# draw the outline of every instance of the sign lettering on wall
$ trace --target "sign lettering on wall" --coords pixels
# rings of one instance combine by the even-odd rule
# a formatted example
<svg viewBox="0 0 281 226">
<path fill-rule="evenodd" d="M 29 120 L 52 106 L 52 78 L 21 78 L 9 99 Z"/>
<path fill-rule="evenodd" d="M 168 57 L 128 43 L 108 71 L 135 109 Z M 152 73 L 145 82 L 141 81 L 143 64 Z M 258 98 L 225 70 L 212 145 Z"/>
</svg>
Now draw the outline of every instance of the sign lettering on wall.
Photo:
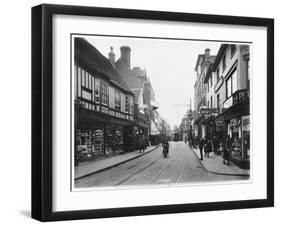
<svg viewBox="0 0 281 226">
<path fill-rule="evenodd" d="M 245 102 L 249 102 L 250 91 L 245 89 L 246 90 L 240 90 L 234 93 L 233 96 L 233 104 L 236 104 Z"/>
</svg>

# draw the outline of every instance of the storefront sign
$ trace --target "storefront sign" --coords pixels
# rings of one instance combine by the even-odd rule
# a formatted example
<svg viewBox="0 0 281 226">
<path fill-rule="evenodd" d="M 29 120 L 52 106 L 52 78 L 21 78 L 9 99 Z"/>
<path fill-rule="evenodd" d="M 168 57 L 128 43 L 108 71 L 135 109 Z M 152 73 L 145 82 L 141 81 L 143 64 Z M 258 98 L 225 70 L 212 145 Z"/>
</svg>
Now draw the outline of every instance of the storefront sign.
<svg viewBox="0 0 281 226">
<path fill-rule="evenodd" d="M 231 119 L 230 122 L 230 126 L 232 129 L 236 128 L 240 126 L 240 120 L 236 119 Z"/>
<path fill-rule="evenodd" d="M 219 113 L 219 109 L 215 108 L 209 109 L 211 108 L 203 108 L 201 109 L 200 110 L 200 114 L 205 115 L 211 114 L 215 114 Z"/>
<path fill-rule="evenodd" d="M 239 90 L 233 94 L 233 104 L 236 104 L 244 102 L 249 102 L 250 91 L 246 89 L 244 90 Z"/>
</svg>

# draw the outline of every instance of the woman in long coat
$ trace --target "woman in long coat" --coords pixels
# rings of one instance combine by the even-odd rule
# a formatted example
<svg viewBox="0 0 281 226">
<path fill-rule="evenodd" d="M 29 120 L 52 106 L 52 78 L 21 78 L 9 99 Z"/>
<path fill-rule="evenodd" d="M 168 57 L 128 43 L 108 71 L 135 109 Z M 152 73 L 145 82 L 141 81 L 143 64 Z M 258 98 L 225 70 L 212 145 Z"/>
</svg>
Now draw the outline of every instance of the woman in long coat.
<svg viewBox="0 0 281 226">
<path fill-rule="evenodd" d="M 230 155 L 230 148 L 231 142 L 229 137 L 228 135 L 225 141 L 225 143 L 223 149 L 223 162 L 224 164 L 228 164 L 229 166 L 230 162 L 229 163 Z"/>
</svg>

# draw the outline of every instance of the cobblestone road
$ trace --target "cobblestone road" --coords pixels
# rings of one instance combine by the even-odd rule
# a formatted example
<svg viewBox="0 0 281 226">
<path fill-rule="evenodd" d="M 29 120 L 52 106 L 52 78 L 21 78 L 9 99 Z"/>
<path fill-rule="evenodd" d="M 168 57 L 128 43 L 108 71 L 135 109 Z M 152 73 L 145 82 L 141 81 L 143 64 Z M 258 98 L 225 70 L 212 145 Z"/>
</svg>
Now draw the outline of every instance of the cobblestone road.
<svg viewBox="0 0 281 226">
<path fill-rule="evenodd" d="M 162 148 L 160 147 L 153 151 L 140 157 L 98 173 L 93 174 L 84 178 L 79 179 L 75 181 L 75 187 L 79 188 L 84 187 L 108 186 L 127 185 L 138 185 L 159 184 L 180 183 L 209 182 L 222 181 L 243 180 L 247 180 L 249 177 L 241 176 L 235 176 L 219 175 L 207 172 L 203 167 L 194 152 L 182 142 L 170 142 L 170 150 L 168 158 L 162 158 Z"/>
</svg>

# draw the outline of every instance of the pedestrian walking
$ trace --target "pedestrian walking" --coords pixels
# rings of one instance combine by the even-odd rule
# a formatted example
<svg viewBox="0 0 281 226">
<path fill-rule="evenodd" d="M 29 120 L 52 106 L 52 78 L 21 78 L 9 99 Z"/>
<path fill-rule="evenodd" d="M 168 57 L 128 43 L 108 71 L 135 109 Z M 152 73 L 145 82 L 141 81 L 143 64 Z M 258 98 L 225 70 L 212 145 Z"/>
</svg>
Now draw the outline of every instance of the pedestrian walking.
<svg viewBox="0 0 281 226">
<path fill-rule="evenodd" d="M 230 156 L 231 140 L 229 136 L 228 135 L 225 141 L 225 144 L 223 148 L 223 163 L 228 165 L 231 163 L 229 162 Z"/>
<path fill-rule="evenodd" d="M 213 144 L 214 154 L 217 155 L 218 155 L 218 145 L 219 147 L 218 140 L 218 139 L 215 135 L 213 138 Z"/>
<path fill-rule="evenodd" d="M 205 143 L 204 151 L 205 153 L 205 157 L 209 158 L 209 155 L 212 150 L 211 140 L 209 138 Z"/>
<path fill-rule="evenodd" d="M 204 138 L 202 138 L 199 140 L 199 144 L 200 156 L 200 160 L 203 160 L 203 148 L 205 143 Z"/>
<path fill-rule="evenodd" d="M 142 139 L 141 137 L 140 144 L 140 153 L 143 152 L 143 154 L 146 148 L 146 142 L 143 137 Z"/>
</svg>

